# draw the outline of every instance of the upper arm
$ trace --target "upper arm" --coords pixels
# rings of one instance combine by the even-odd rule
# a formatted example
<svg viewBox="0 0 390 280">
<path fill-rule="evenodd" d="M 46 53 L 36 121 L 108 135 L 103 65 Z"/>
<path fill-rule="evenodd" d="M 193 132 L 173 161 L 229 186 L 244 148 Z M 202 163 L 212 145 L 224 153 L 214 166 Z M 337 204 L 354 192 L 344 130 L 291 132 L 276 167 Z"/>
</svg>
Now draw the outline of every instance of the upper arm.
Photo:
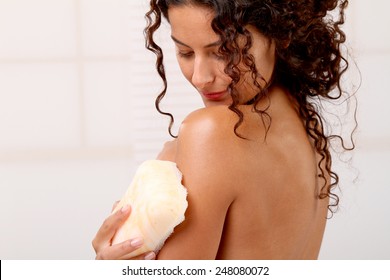
<svg viewBox="0 0 390 280">
<path fill-rule="evenodd" d="M 185 120 L 181 126 L 177 143 L 176 162 L 183 175 L 183 184 L 188 190 L 188 205 L 184 222 L 176 227 L 172 236 L 168 239 L 158 255 L 158 259 L 215 259 L 218 250 L 227 211 L 235 196 L 234 185 L 234 161 L 229 161 L 229 141 L 223 141 L 226 137 L 224 128 L 218 127 L 217 120 L 207 112 L 200 111 L 192 114 Z"/>
</svg>

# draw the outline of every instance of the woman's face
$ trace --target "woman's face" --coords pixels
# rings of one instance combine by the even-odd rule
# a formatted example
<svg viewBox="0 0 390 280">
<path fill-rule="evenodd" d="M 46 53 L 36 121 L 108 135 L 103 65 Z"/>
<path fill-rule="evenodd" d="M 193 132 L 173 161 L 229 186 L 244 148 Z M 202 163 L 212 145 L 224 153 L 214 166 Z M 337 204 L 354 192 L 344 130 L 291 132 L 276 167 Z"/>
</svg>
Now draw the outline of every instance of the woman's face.
<svg viewBox="0 0 390 280">
<path fill-rule="evenodd" d="M 211 22 L 214 16 L 213 11 L 203 7 L 187 5 L 169 7 L 168 13 L 171 29 L 171 35 L 176 46 L 178 62 L 182 72 L 188 81 L 197 89 L 201 96 L 206 107 L 225 104 L 230 105 L 232 101 L 231 97 L 227 89 L 232 79 L 224 72 L 225 62 L 220 56 L 218 52 L 220 44 L 220 38 L 213 30 L 211 26 Z M 275 60 L 275 44 L 261 34 L 253 27 L 247 26 L 253 37 L 253 45 L 250 52 L 254 57 L 259 74 L 266 80 L 256 79 L 261 86 L 265 86 L 265 82 L 270 80 L 274 68 Z M 242 76 L 240 82 L 236 87 L 240 96 L 240 103 L 243 104 L 254 97 L 258 91 L 250 74 L 246 71 Z M 242 65 L 241 68 L 242 74 L 246 69 Z"/>
</svg>

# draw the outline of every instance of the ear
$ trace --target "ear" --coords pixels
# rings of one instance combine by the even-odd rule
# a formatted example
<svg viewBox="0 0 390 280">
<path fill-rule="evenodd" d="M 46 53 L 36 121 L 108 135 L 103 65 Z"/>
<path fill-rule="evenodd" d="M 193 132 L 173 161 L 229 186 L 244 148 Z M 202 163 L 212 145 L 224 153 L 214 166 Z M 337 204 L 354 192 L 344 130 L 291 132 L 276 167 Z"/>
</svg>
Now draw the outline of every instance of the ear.
<svg viewBox="0 0 390 280">
<path fill-rule="evenodd" d="M 280 43 L 281 48 L 283 49 L 287 49 L 289 46 L 291 42 L 291 39 L 285 39 L 287 40 L 282 40 Z"/>
</svg>

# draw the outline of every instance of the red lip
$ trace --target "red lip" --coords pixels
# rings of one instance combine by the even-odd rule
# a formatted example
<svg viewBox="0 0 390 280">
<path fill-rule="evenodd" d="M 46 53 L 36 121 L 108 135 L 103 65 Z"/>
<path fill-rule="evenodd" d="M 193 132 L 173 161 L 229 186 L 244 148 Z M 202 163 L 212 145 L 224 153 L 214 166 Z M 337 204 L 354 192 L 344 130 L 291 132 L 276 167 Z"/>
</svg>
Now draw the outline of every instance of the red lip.
<svg viewBox="0 0 390 280">
<path fill-rule="evenodd" d="M 222 98 L 226 93 L 226 91 L 222 91 L 220 92 L 201 92 L 202 95 L 206 98 L 210 100 L 218 100 Z"/>
</svg>

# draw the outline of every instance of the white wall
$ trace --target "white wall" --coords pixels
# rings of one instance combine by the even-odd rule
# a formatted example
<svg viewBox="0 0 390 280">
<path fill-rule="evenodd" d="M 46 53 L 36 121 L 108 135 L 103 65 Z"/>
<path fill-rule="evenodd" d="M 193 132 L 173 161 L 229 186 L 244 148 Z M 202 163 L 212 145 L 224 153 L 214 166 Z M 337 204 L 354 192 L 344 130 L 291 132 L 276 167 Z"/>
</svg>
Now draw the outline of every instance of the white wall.
<svg viewBox="0 0 390 280">
<path fill-rule="evenodd" d="M 390 205 L 387 198 L 390 194 L 390 180 L 388 176 L 390 169 L 388 163 L 390 156 L 390 111 L 388 107 L 390 99 L 390 92 L 388 84 L 390 72 L 390 19 L 387 12 L 390 8 L 390 2 L 383 0 L 366 1 L 362 0 L 351 1 L 348 13 L 348 26 L 346 30 L 350 36 L 354 55 L 362 76 L 362 83 L 357 95 L 359 108 L 358 116 L 359 126 L 357 136 L 357 148 L 355 152 L 353 166 L 359 173 L 355 183 L 351 185 L 352 178 L 348 179 L 346 185 L 341 184 L 341 208 L 334 218 L 329 221 L 320 258 L 325 259 L 390 259 L 390 221 L 388 217 L 390 213 Z M 350 176 L 349 172 L 346 177 Z"/>
<path fill-rule="evenodd" d="M 102 221 L 109 213 L 113 202 L 121 197 L 131 180 L 135 167 L 142 161 L 155 156 L 162 142 L 169 138 L 166 132 L 167 120 L 154 111 L 154 98 L 161 85 L 155 73 L 153 56 L 144 50 L 142 30 L 144 26 L 143 15 L 147 9 L 147 0 L 0 0 L 0 259 L 89 259 L 95 256 L 90 242 Z M 354 158 L 354 166 L 361 172 L 355 185 L 348 179 L 341 185 L 342 193 L 341 210 L 329 221 L 320 258 L 325 259 L 389 259 L 390 209 L 387 199 L 390 195 L 387 161 L 390 154 L 390 110 L 386 109 L 390 99 L 386 85 L 390 70 L 390 20 L 387 14 L 390 4 L 384 0 L 365 1 L 357 0 L 350 4 L 347 32 L 350 36 L 353 53 L 363 77 L 361 88 L 358 93 L 359 105 L 359 119 L 358 146 Z M 187 113 L 201 105 L 200 101 L 181 76 L 176 65 L 171 43 L 163 36 L 163 44 L 167 50 L 167 59 L 170 82 L 169 96 L 164 105 L 176 115 L 178 124 Z"/>
</svg>

